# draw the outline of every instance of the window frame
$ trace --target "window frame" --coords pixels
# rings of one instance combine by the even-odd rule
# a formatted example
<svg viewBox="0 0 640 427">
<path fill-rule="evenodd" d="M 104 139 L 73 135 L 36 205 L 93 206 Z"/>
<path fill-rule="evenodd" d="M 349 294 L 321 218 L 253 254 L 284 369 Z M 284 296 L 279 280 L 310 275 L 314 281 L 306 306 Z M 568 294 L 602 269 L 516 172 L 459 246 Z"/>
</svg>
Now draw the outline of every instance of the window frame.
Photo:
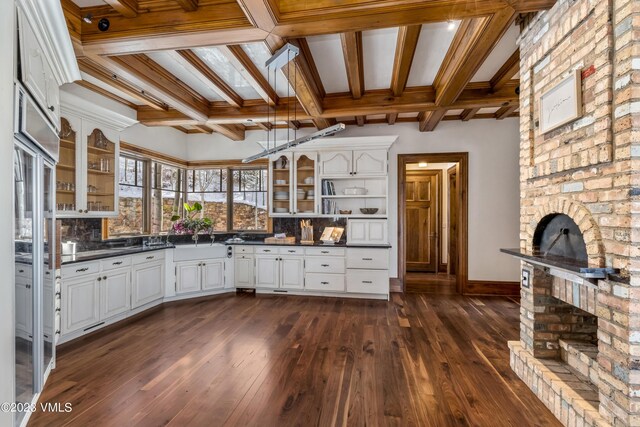
<svg viewBox="0 0 640 427">
<path fill-rule="evenodd" d="M 190 167 L 187 163 L 180 164 L 151 156 L 142 156 L 134 152 L 120 150 L 120 157 L 143 162 L 144 166 L 143 177 L 143 230 L 142 234 L 116 235 L 108 235 L 108 222 L 110 218 L 104 218 L 102 224 L 103 240 L 116 239 L 121 239 L 129 237 L 142 237 L 156 235 L 151 232 L 152 220 L 152 186 L 152 175 L 155 171 L 155 165 L 159 164 L 179 169 L 183 175 L 180 191 L 183 196 L 183 201 L 188 201 L 190 192 L 188 190 L 189 174 L 199 170 L 211 170 L 215 169 L 226 170 L 227 178 L 226 198 L 227 210 L 226 230 L 214 231 L 214 234 L 230 234 L 234 233 L 251 234 L 263 234 L 272 232 L 273 220 L 269 214 L 269 199 L 268 195 L 269 181 L 269 173 L 268 164 L 248 165 L 240 164 L 231 160 L 227 162 L 209 162 Z M 242 230 L 234 228 L 233 205 L 234 188 L 233 183 L 233 173 L 237 170 L 266 170 L 266 176 L 264 181 L 266 206 L 265 211 L 267 216 L 266 229 L 262 230 Z M 167 235 L 167 232 L 161 232 L 157 235 Z M 180 214 L 184 216 L 184 210 L 180 209 Z"/>
<path fill-rule="evenodd" d="M 125 185 L 142 189 L 142 208 L 143 212 L 142 225 L 142 229 L 141 233 L 133 234 L 120 234 L 110 235 L 108 227 L 108 220 L 111 218 L 105 218 L 103 221 L 102 228 L 103 240 L 110 239 L 120 239 L 130 237 L 140 237 L 150 235 L 150 218 L 144 213 L 149 211 L 150 199 L 150 193 L 147 191 L 150 185 L 150 178 L 151 160 L 126 152 L 120 152 L 118 162 L 121 158 L 125 158 L 125 168 L 126 166 L 126 160 L 133 160 L 136 164 L 136 170 L 134 174 L 135 180 L 136 182 L 138 177 L 137 168 L 137 163 L 139 162 L 143 164 L 142 179 L 142 186 L 127 184 L 121 184 L 119 174 L 117 186 Z M 118 206 L 120 202 L 120 192 L 118 192 Z"/>
</svg>

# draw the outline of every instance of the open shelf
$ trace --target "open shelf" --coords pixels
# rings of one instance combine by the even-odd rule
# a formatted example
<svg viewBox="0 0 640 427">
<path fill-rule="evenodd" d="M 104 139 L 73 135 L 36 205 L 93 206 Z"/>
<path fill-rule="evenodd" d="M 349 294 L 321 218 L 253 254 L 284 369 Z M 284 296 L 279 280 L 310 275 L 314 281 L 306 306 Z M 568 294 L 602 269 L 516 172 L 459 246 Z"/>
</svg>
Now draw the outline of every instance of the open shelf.
<svg viewBox="0 0 640 427">
<path fill-rule="evenodd" d="M 88 146 L 88 152 L 94 154 L 107 154 L 112 156 L 116 153 L 114 151 L 100 148 L 93 146 Z"/>
<path fill-rule="evenodd" d="M 66 165 L 61 163 L 59 163 L 55 166 L 58 168 L 64 170 L 69 170 L 71 171 L 75 170 L 75 166 Z"/>
<path fill-rule="evenodd" d="M 114 172 L 112 171 L 108 172 L 104 171 L 89 169 L 87 169 L 87 172 L 91 174 L 104 175 L 114 175 Z"/>
</svg>

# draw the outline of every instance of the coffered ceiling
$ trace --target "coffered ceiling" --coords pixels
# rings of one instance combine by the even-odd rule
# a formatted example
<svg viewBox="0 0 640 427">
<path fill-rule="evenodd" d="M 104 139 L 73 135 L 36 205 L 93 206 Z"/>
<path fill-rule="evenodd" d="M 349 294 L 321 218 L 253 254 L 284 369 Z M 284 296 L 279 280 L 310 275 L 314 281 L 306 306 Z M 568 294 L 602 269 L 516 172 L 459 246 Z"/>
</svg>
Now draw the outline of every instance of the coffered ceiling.
<svg viewBox="0 0 640 427">
<path fill-rule="evenodd" d="M 61 0 L 84 80 L 81 85 L 137 109 L 138 119 L 147 126 L 172 126 L 189 133 L 218 132 L 234 140 L 242 140 L 246 130 L 273 127 L 327 127 L 339 120 L 353 126 L 380 123 L 414 122 L 420 131 L 433 131 L 441 120 L 500 119 L 518 115 L 517 77 L 520 65 L 516 42 L 520 30 L 515 22 L 519 15 L 551 7 L 554 0 L 313 0 Z M 267 59 L 287 41 L 299 47 L 302 53 L 280 71 L 270 73 L 264 65 Z M 109 20 L 109 30 L 101 31 L 97 26 L 102 18 Z"/>
</svg>

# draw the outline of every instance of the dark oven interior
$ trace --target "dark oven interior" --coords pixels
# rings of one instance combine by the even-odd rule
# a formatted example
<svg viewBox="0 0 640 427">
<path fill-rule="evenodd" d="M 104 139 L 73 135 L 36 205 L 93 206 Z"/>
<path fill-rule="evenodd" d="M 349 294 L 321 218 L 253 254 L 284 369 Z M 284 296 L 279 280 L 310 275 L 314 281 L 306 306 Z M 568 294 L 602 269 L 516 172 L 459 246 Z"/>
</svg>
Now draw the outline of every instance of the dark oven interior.
<svg viewBox="0 0 640 427">
<path fill-rule="evenodd" d="M 564 214 L 551 214 L 542 219 L 535 230 L 533 243 L 534 251 L 541 256 L 550 256 L 566 258 L 574 261 L 587 263 L 588 259 L 586 245 L 582 233 L 572 218 Z"/>
</svg>

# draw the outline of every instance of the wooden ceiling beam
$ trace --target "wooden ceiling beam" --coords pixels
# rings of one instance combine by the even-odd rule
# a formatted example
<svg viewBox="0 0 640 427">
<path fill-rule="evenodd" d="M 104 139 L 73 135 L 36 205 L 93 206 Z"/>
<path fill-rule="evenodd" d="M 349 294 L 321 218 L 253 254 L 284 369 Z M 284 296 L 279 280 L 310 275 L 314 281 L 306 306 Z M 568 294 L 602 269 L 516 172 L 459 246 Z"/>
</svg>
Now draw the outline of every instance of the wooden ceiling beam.
<svg viewBox="0 0 640 427">
<path fill-rule="evenodd" d="M 282 72 L 285 77 L 293 88 L 297 98 L 305 113 L 311 117 L 315 126 L 319 129 L 323 129 L 332 125 L 334 123 L 327 118 L 322 117 L 323 109 L 323 99 L 325 96 L 325 92 L 307 43 L 305 39 L 296 39 L 289 42 L 300 48 L 300 54 L 282 68 Z"/>
<path fill-rule="evenodd" d="M 206 125 L 203 125 L 199 124 L 193 126 L 195 131 L 198 133 L 208 134 L 212 134 L 213 133 L 213 129 Z"/>
<path fill-rule="evenodd" d="M 209 127 L 214 131 L 221 134 L 234 141 L 241 141 L 245 139 L 245 127 L 240 124 L 229 124 L 225 125 L 215 124 L 208 124 Z"/>
<path fill-rule="evenodd" d="M 272 5 L 269 0 L 236 0 L 244 12 L 248 20 L 256 27 L 264 30 L 270 33 L 274 29 L 277 24 L 276 13 L 277 15 L 277 6 Z"/>
<path fill-rule="evenodd" d="M 146 55 L 137 54 L 112 57 L 104 60 L 113 64 L 114 69 L 127 80 L 147 91 L 152 93 L 164 102 L 182 112 L 188 116 L 200 122 L 205 122 L 209 116 L 209 102 L 203 97 L 159 65 Z"/>
<path fill-rule="evenodd" d="M 519 72 L 520 64 L 520 58 L 519 49 L 516 50 L 509 58 L 501 67 L 498 71 L 492 78 L 490 82 L 493 90 L 499 90 L 511 80 Z"/>
<path fill-rule="evenodd" d="M 301 125 L 300 121 L 296 120 L 291 120 L 287 122 L 289 128 L 296 130 L 300 129 Z"/>
<path fill-rule="evenodd" d="M 176 1 L 185 12 L 192 12 L 197 10 L 199 1 L 197 0 L 176 0 Z"/>
<path fill-rule="evenodd" d="M 151 51 L 189 49 L 204 46 L 246 43 L 263 41 L 270 33 L 252 25 L 239 5 L 233 2 L 200 5 L 196 13 L 185 11 L 181 9 L 163 9 L 139 14 L 135 20 L 120 16 L 108 15 L 111 24 L 109 31 L 100 32 L 95 24 L 81 23 L 81 37 L 83 48 L 87 54 L 116 55 L 142 53 Z M 101 17 L 94 13 L 94 22 Z"/>
<path fill-rule="evenodd" d="M 243 106 L 243 98 L 239 95 L 220 77 L 196 54 L 191 50 L 181 50 L 177 51 L 167 51 L 166 53 L 175 61 L 182 64 L 187 68 L 192 70 L 197 77 L 207 85 L 227 102 L 234 107 L 239 108 Z"/>
<path fill-rule="evenodd" d="M 267 132 L 272 130 L 273 129 L 273 125 L 269 122 L 253 122 L 255 126 Z"/>
<path fill-rule="evenodd" d="M 511 116 L 518 108 L 520 106 L 516 105 L 511 105 L 500 108 L 495 114 L 495 118 L 498 120 L 502 120 L 506 118 Z"/>
<path fill-rule="evenodd" d="M 278 104 L 279 98 L 275 91 L 246 53 L 240 45 L 230 45 L 226 46 L 219 46 L 218 49 L 224 54 L 234 67 L 253 88 L 259 95 L 264 100 L 273 106 Z"/>
<path fill-rule="evenodd" d="M 422 132 L 429 132 L 434 131 L 437 126 L 446 114 L 447 110 L 443 108 L 439 109 L 420 113 L 418 117 L 419 125 L 419 130 Z"/>
<path fill-rule="evenodd" d="M 395 96 L 401 96 L 406 86 L 417 45 L 422 26 L 420 25 L 413 25 L 411 26 L 403 26 L 399 28 L 395 53 L 391 83 L 391 90 Z"/>
<path fill-rule="evenodd" d="M 471 109 L 466 109 L 462 112 L 461 116 L 461 120 L 464 121 L 468 121 L 475 117 L 475 116 L 481 108 L 473 108 Z"/>
<path fill-rule="evenodd" d="M 391 113 L 386 115 L 386 123 L 389 125 L 394 125 L 398 119 L 398 114 L 396 113 Z"/>
<path fill-rule="evenodd" d="M 150 96 L 142 90 L 135 87 L 129 83 L 119 78 L 116 73 L 112 72 L 87 58 L 82 58 L 78 60 L 78 64 L 81 71 L 109 85 L 148 106 L 156 110 L 165 111 L 169 108 L 165 103 Z"/>
<path fill-rule="evenodd" d="M 343 54 L 347 75 L 350 90 L 353 98 L 358 100 L 363 94 L 365 89 L 364 84 L 363 48 L 362 43 L 362 32 L 348 32 L 340 34 Z"/>
<path fill-rule="evenodd" d="M 175 129 L 186 134 L 190 133 L 188 129 L 181 126 L 171 126 Z"/>
<path fill-rule="evenodd" d="M 138 0 L 103 0 L 120 14 L 127 18 L 135 18 L 138 14 Z"/>
<path fill-rule="evenodd" d="M 339 117 L 376 115 L 383 114 L 414 113 L 439 109 L 435 103 L 435 92 L 431 86 L 423 87 L 407 88 L 401 97 L 393 97 L 389 90 L 377 90 L 367 91 L 360 100 L 354 100 L 349 93 L 326 96 L 323 101 L 323 111 L 321 116 L 311 116 L 303 111 L 302 106 L 298 105 L 297 120 L 325 119 L 324 124 L 330 125 L 330 120 Z M 246 101 L 244 107 L 239 109 L 230 107 L 225 103 L 214 103 L 210 106 L 208 123 L 237 123 L 249 120 L 258 121 L 291 121 L 290 112 L 294 109 L 292 105 L 295 100 L 291 98 L 282 98 L 277 110 L 271 109 L 267 118 L 267 107 L 264 102 Z M 502 107 L 505 103 L 517 105 L 519 100 L 515 92 L 515 83 L 510 83 L 498 92 L 491 92 L 489 82 L 469 84 L 455 103 L 446 109 L 465 109 L 489 107 Z M 185 125 L 198 122 L 174 109 L 162 112 L 146 107 L 138 107 L 138 118 L 141 122 L 151 125 Z"/>
</svg>

